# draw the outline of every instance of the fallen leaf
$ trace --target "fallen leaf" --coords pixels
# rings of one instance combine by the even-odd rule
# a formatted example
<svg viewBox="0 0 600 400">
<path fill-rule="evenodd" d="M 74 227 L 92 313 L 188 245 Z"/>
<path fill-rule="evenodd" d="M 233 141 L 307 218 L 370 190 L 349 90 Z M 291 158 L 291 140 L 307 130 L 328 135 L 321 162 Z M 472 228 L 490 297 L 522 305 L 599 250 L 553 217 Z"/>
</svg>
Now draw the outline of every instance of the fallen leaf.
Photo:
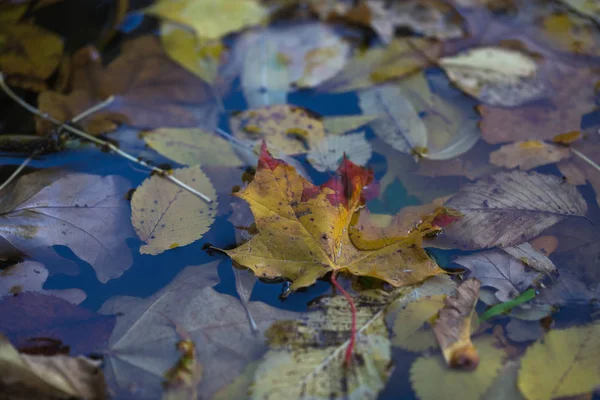
<svg viewBox="0 0 600 400">
<path fill-rule="evenodd" d="M 257 142 L 264 140 L 276 151 L 289 155 L 305 153 L 317 143 L 325 137 L 325 133 L 322 121 L 308 110 L 287 104 L 264 107 L 259 109 L 249 110 L 234 114 L 230 119 L 230 126 L 233 134 L 239 139 Z"/>
<path fill-rule="evenodd" d="M 545 276 L 541 273 L 536 271 L 532 271 L 518 259 L 507 253 L 501 250 L 491 250 L 464 256 L 458 257 L 454 262 L 470 270 L 471 276 L 476 278 L 480 281 L 482 286 L 496 288 L 495 296 L 499 302 L 505 302 L 514 298 L 530 287 L 535 286 L 535 284 Z"/>
<path fill-rule="evenodd" d="M 180 352 L 181 356 L 174 366 L 169 369 L 164 375 L 166 379 L 164 386 L 164 390 L 162 400 L 171 400 L 198 399 L 198 395 L 197 386 L 202 378 L 204 367 L 197 361 L 195 343 L 185 333 L 185 338 L 182 337 L 176 344 L 176 348 Z M 176 328 L 181 337 L 180 327 Z"/>
<path fill-rule="evenodd" d="M 443 243 L 450 243 L 451 248 L 470 249 L 479 249 L 500 246 L 509 246 L 524 243 L 556 223 L 568 217 L 580 217 L 585 216 L 587 209 L 584 199 L 575 187 L 566 183 L 556 176 L 514 171 L 509 173 L 499 173 L 476 182 L 467 184 L 446 202 L 445 207 L 456 210 L 464 214 L 463 218 L 446 228 L 444 234 L 438 238 Z"/>
<path fill-rule="evenodd" d="M 36 343 L 36 339 L 46 338 L 61 342 L 70 349 L 71 354 L 87 354 L 98 351 L 104 347 L 115 325 L 115 317 L 102 315 L 84 308 L 79 307 L 61 298 L 51 295 L 32 292 L 26 292 L 18 295 L 0 298 L 0 309 L 2 317 L 0 321 L 0 329 L 17 347 L 22 348 L 28 347 Z"/>
<path fill-rule="evenodd" d="M 558 162 L 567 159 L 571 157 L 571 153 L 568 148 L 536 140 L 528 140 L 505 145 L 490 154 L 490 162 L 495 165 L 512 169 L 518 166 L 520 170 L 525 171 L 544 165 Z"/>
<path fill-rule="evenodd" d="M 392 3 L 388 13 L 392 15 L 388 17 L 395 27 L 405 27 L 410 29 L 416 33 L 428 37 L 445 40 L 462 38 L 465 34 L 463 27 L 464 22 L 462 17 L 452 5 L 446 2 L 438 0 L 410 0 L 406 1 Z"/>
<path fill-rule="evenodd" d="M 42 400 L 80 398 L 99 400 L 106 398 L 107 394 L 102 370 L 98 361 L 83 357 L 70 357 L 62 355 L 46 356 L 27 355 L 21 354 L 10 344 L 6 338 L 0 335 L 0 390 L 7 399 L 24 400 L 33 398 Z"/>
<path fill-rule="evenodd" d="M 563 162 L 558 165 L 560 172 L 567 177 L 567 182 L 577 185 L 581 185 L 586 183 L 586 181 L 590 183 L 596 193 L 596 201 L 600 205 L 600 144 L 597 139 L 595 134 L 592 139 L 584 142 L 578 142 L 572 145 L 571 150 L 574 155 L 568 162 Z"/>
<path fill-rule="evenodd" d="M 489 105 L 508 107 L 516 107 L 543 98 L 546 94 L 546 88 L 539 76 L 538 68 L 536 60 L 523 52 L 512 49 L 499 47 L 480 47 L 467 50 L 451 57 L 440 58 L 440 65 L 452 81 L 463 91 Z"/>
<path fill-rule="evenodd" d="M 362 190 L 372 179 L 371 173 L 345 159 L 332 179 L 319 187 L 312 184 L 297 174 L 294 168 L 272 157 L 264 144 L 256 175 L 248 187 L 236 194 L 250 205 L 259 233 L 246 243 L 232 250 L 223 250 L 237 263 L 252 270 L 257 276 L 267 278 L 284 278 L 292 281 L 290 291 L 310 285 L 330 271 L 344 271 L 358 275 L 375 277 L 396 286 L 409 285 L 443 272 L 421 247 L 422 233 L 418 231 L 408 237 L 396 240 L 391 244 L 373 251 L 362 251 L 354 247 L 348 235 L 348 227 L 352 215 L 361 202 Z"/>
<path fill-rule="evenodd" d="M 43 111 L 62 121 L 66 121 L 113 95 L 114 101 L 79 123 L 90 133 L 95 134 L 109 132 L 117 128 L 118 124 L 123 123 L 140 128 L 149 129 L 165 127 L 196 127 L 203 122 L 207 113 L 211 113 L 216 106 L 210 86 L 171 60 L 163 50 L 157 38 L 150 36 L 142 36 L 125 42 L 120 55 L 104 69 L 99 53 L 92 47 L 81 48 L 73 57 L 73 89 L 70 94 L 64 95 L 50 91 L 41 93 L 38 100 L 38 107 Z M 53 127 L 48 121 L 37 118 L 37 133 L 46 133 Z"/>
<path fill-rule="evenodd" d="M 318 310 L 307 313 L 301 320 L 283 321 L 275 323 L 266 333 L 270 349 L 263 357 L 254 375 L 254 381 L 250 390 L 252 399 L 276 399 L 284 397 L 291 399 L 317 398 L 340 399 L 376 399 L 378 394 L 383 388 L 390 374 L 391 350 L 383 315 L 386 298 L 357 298 L 357 322 L 358 334 L 352 362 L 347 368 L 344 363 L 344 349 L 348 346 L 349 328 L 349 310 L 347 300 L 342 296 L 323 299 L 314 305 Z"/>
<path fill-rule="evenodd" d="M 244 165 L 235 152 L 230 143 L 216 134 L 200 129 L 193 129 L 161 128 L 143 134 L 144 141 L 151 147 L 164 156 L 180 164 L 187 165 L 197 165 L 210 166 L 212 165 L 234 167 Z"/>
<path fill-rule="evenodd" d="M 377 119 L 380 116 L 360 115 L 349 115 L 345 116 L 331 116 L 323 118 L 323 124 L 325 129 L 328 134 L 340 135 L 349 132 L 353 131 Z"/>
<path fill-rule="evenodd" d="M 600 358 L 597 353 L 600 348 L 600 324 L 593 323 L 586 326 L 573 327 L 568 329 L 551 331 L 541 340 L 529 347 L 522 359 L 518 379 L 518 386 L 527 400 L 548 400 L 559 397 L 568 397 L 592 392 L 600 383 Z"/>
<path fill-rule="evenodd" d="M 489 400 L 526 400 L 517 388 L 517 381 L 518 371 L 520 367 L 520 362 L 512 360 L 508 360 L 504 365 L 501 371 L 487 391 L 482 399 Z"/>
<path fill-rule="evenodd" d="M 460 398 L 466 400 L 478 400 L 490 387 L 501 371 L 505 352 L 495 346 L 495 339 L 489 335 L 474 340 L 474 344 L 477 348 L 480 359 L 479 368 L 470 372 L 448 368 L 441 354 L 418 358 L 412 365 L 410 369 L 410 378 L 413 388 L 420 400 L 434 400 L 444 398 Z"/>
<path fill-rule="evenodd" d="M 236 297 L 217 292 L 211 287 L 218 283 L 216 263 L 188 267 L 178 274 L 170 284 L 148 298 L 140 298 L 120 296 L 108 300 L 99 311 L 108 314 L 124 313 L 118 319 L 105 354 L 106 364 L 105 371 L 109 386 L 118 394 L 131 396 L 134 389 L 136 397 L 154 397 L 162 391 L 163 374 L 176 363 L 180 356 L 175 345 L 180 339 L 178 331 L 185 330 L 195 345 L 197 361 L 207 366 L 197 391 L 202 398 L 209 398 L 220 388 L 228 384 L 243 371 L 248 363 L 260 357 L 264 348 L 263 332 L 276 320 L 295 317 L 296 313 L 277 309 L 261 302 L 249 301 L 248 306 L 257 323 L 258 333 L 253 331 L 248 323 L 245 310 Z"/>
<path fill-rule="evenodd" d="M 154 175 L 144 181 L 134 192 L 131 202 L 131 220 L 138 236 L 145 244 L 140 248 L 140 253 L 145 254 L 157 255 L 167 250 L 187 245 L 201 238 L 208 230 L 214 221 L 218 204 L 215 190 L 210 180 L 198 165 L 191 167 L 175 170 L 173 176 L 209 197 L 213 203 L 208 203 L 204 200 L 158 175 Z"/>
<path fill-rule="evenodd" d="M 85 292 L 79 289 L 47 290 L 42 288 L 48 277 L 49 273 L 46 267 L 42 264 L 37 262 L 27 260 L 3 269 L 0 273 L 0 297 L 15 295 L 28 292 L 38 292 L 44 294 L 56 296 L 76 305 L 85 300 L 86 296 Z"/>
<path fill-rule="evenodd" d="M 67 246 L 76 256 L 90 264 L 95 269 L 98 280 L 104 283 L 111 279 L 118 278 L 131 265 L 132 257 L 125 240 L 134 234 L 128 224 L 123 224 L 130 209 L 125 197 L 129 188 L 127 180 L 115 175 L 101 176 L 53 170 L 43 170 L 22 176 L 7 188 L 4 196 L 0 197 L 0 235 L 17 249 L 39 260 L 43 260 L 52 273 L 61 272 L 75 273 L 75 264 L 56 255 L 51 246 L 60 245 Z"/>
<path fill-rule="evenodd" d="M 316 170 L 321 172 L 337 170 L 344 156 L 345 156 L 356 165 L 363 166 L 368 162 L 372 154 L 372 149 L 370 144 L 365 138 L 364 132 L 339 136 L 327 136 L 319 142 L 315 144 L 307 154 L 307 159 L 313 166 Z"/>
<path fill-rule="evenodd" d="M 541 12 L 533 22 L 537 28 L 534 34 L 536 38 L 554 50 L 564 53 L 571 56 L 596 56 L 600 55 L 598 48 L 600 37 L 596 24 L 588 19 L 575 14 L 554 9 L 546 10 L 541 6 Z"/>
<path fill-rule="evenodd" d="M 600 5 L 593 0 L 560 0 L 564 3 L 579 13 L 590 18 L 596 22 L 596 23 L 600 24 Z"/>
<path fill-rule="evenodd" d="M 539 251 L 529 243 L 523 243 L 521 244 L 507 247 L 503 247 L 502 250 L 513 256 L 524 264 L 532 268 L 537 271 L 547 274 L 555 273 L 557 269 L 553 262 L 544 253 Z M 533 243 L 540 238 L 539 237 L 530 243 Z"/>
<path fill-rule="evenodd" d="M 409 351 L 420 352 L 430 349 L 436 348 L 438 344 L 430 325 L 437 315 L 438 311 L 444 306 L 444 300 L 447 295 L 435 295 L 437 296 L 426 297 L 417 301 L 411 302 L 397 314 L 393 328 L 394 336 L 392 340 L 393 345 Z"/>
<path fill-rule="evenodd" d="M 252 0 L 184 0 L 177 1 L 161 0 L 143 10 L 148 14 L 180 24 L 191 27 L 200 39 L 217 39 L 225 35 L 247 27 L 260 24 L 267 16 L 268 12 L 259 2 Z"/>
<path fill-rule="evenodd" d="M 437 58 L 441 51 L 441 46 L 437 42 L 419 38 L 406 38 L 402 39 L 394 39 L 388 46 L 372 48 L 363 53 L 359 53 L 349 60 L 344 69 L 334 77 L 319 86 L 319 91 L 332 92 L 348 92 L 358 89 L 367 88 L 379 83 L 407 76 L 429 65 L 431 60 Z"/>
</svg>

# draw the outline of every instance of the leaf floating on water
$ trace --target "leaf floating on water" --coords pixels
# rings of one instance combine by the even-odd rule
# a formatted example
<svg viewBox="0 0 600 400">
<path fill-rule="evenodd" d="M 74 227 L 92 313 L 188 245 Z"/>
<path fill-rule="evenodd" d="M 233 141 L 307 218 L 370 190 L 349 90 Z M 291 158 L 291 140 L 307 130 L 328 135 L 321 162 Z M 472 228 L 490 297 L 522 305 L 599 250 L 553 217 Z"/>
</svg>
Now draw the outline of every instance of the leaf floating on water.
<svg viewBox="0 0 600 400">
<path fill-rule="evenodd" d="M 264 356 L 254 375 L 254 382 L 251 388 L 251 399 L 302 399 L 313 398 L 342 399 L 375 399 L 389 378 L 391 358 L 391 350 L 383 315 L 386 299 L 368 298 L 357 298 L 357 319 L 358 335 L 353 359 L 349 366 L 344 365 L 344 355 L 350 333 L 350 319 L 347 301 L 342 295 L 321 300 L 316 306 L 318 310 L 307 313 L 303 319 L 299 320 L 277 322 L 267 332 L 270 350 Z"/>
<path fill-rule="evenodd" d="M 374 115 L 375 116 L 367 115 L 347 115 L 345 116 L 332 116 L 323 118 L 323 124 L 327 133 L 329 134 L 338 135 L 353 131 L 377 119 L 380 116 Z"/>
<path fill-rule="evenodd" d="M 138 236 L 145 244 L 140 248 L 140 253 L 154 255 L 159 254 L 167 250 L 187 245 L 201 238 L 215 220 L 217 201 L 209 203 L 158 175 L 154 175 L 144 181 L 135 191 L 131 203 L 132 211 L 131 220 Z M 211 199 L 216 199 L 216 193 L 212 183 L 198 165 L 186 168 L 175 170 L 173 175 L 188 185 L 205 194 Z"/>
<path fill-rule="evenodd" d="M 505 145 L 490 154 L 490 162 L 495 165 L 512 169 L 518 166 L 520 170 L 525 171 L 544 165 L 558 162 L 571 157 L 571 152 L 568 148 L 536 140 L 529 140 Z"/>
<path fill-rule="evenodd" d="M 161 128 L 149 132 L 143 135 L 143 138 L 148 145 L 164 156 L 178 163 L 186 165 L 221 166 L 227 166 L 234 167 L 244 165 L 232 148 L 231 144 L 216 134 L 200 129 L 191 129 Z"/>
<path fill-rule="evenodd" d="M 388 13 L 392 14 L 388 17 L 395 27 L 406 27 L 417 33 L 429 37 L 444 40 L 462 38 L 465 33 L 463 27 L 464 22 L 461 16 L 452 5 L 440 0 L 407 0 L 409 1 L 393 2 Z"/>
<path fill-rule="evenodd" d="M 438 344 L 431 328 L 431 324 L 438 312 L 444 305 L 445 294 L 436 296 L 426 297 L 410 303 L 403 309 L 399 311 L 395 319 L 393 328 L 394 336 L 392 340 L 392 344 L 403 349 L 418 352 L 437 347 Z"/>
<path fill-rule="evenodd" d="M 526 242 L 554 224 L 568 217 L 584 217 L 588 207 L 576 187 L 566 183 L 557 176 L 515 171 L 508 173 L 500 173 L 472 184 L 467 184 L 446 202 L 445 207 L 457 210 L 465 216 L 445 229 L 444 243 L 449 242 L 456 248 L 465 249 L 479 249 L 500 246 L 509 246 Z"/>
<path fill-rule="evenodd" d="M 600 385 L 600 324 L 596 322 L 589 325 L 551 331 L 541 340 L 529 347 L 522 359 L 518 380 L 518 386 L 527 400 L 549 400 L 554 398 L 574 396 L 591 392 Z"/>
<path fill-rule="evenodd" d="M 340 136 L 328 136 L 313 146 L 307 155 L 307 160 L 312 164 L 314 168 L 320 172 L 331 171 L 335 171 L 338 167 L 344 156 L 357 165 L 364 166 L 372 156 L 372 149 L 370 144 L 365 138 L 364 132 Z"/>
<path fill-rule="evenodd" d="M 546 93 L 546 88 L 544 84 L 538 77 L 538 67 L 535 59 L 519 51 L 498 47 L 482 47 L 468 50 L 455 56 L 440 58 L 440 65 L 456 85 L 465 92 L 487 104 L 506 107 L 515 107 L 542 98 Z"/>
<path fill-rule="evenodd" d="M 495 338 L 486 336 L 474 340 L 474 344 L 477 348 L 480 359 L 479 367 L 473 371 L 465 371 L 448 368 L 441 354 L 428 357 L 419 357 L 412 365 L 410 371 L 410 379 L 414 390 L 420 400 L 436 400 L 446 398 L 458 398 L 466 400 L 479 400 L 492 384 L 501 370 L 505 353 L 495 346 Z"/>
<path fill-rule="evenodd" d="M 94 400 L 104 399 L 107 395 L 103 372 L 100 366 L 101 362 L 83 357 L 71 357 L 63 355 L 45 356 L 20 354 L 5 337 L 0 335 L 0 383 L 0 389 L 3 395 L 13 400 L 42 399 L 51 398 L 55 399 L 82 398 Z"/>
<path fill-rule="evenodd" d="M 523 244 L 501 248 L 503 250 L 522 262 L 524 264 L 532 268 L 537 271 L 547 274 L 555 273 L 557 269 L 553 262 L 546 255 L 532 247 L 532 245 L 528 243 L 521 243 Z"/>
<path fill-rule="evenodd" d="M 94 268 L 99 281 L 104 283 L 120 276 L 128 269 L 132 261 L 131 253 L 125 241 L 133 233 L 128 223 L 123 223 L 129 211 L 128 203 L 124 198 L 130 185 L 126 179 L 115 175 L 101 176 L 52 170 L 43 170 L 22 176 L 5 189 L 4 195 L 0 197 L 0 236 L 7 240 L 12 246 L 36 259 L 44 260 L 52 273 L 60 272 L 75 273 L 74 264 L 56 255 L 51 246 L 62 245 L 69 247 L 75 255 L 87 262 Z M 62 270 L 55 264 L 62 264 Z"/>
</svg>

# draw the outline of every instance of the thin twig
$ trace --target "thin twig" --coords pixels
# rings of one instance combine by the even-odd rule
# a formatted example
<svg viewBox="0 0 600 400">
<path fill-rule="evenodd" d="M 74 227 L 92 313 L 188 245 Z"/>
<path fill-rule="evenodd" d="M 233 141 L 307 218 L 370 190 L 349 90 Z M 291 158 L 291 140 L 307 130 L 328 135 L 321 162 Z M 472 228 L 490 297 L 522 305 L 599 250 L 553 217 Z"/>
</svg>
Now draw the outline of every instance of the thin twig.
<svg viewBox="0 0 600 400">
<path fill-rule="evenodd" d="M 31 157 L 26 158 L 23 162 L 11 175 L 5 182 L 0 185 L 0 192 L 6 188 L 20 173 L 33 159 L 33 156 L 29 156 Z"/>
<path fill-rule="evenodd" d="M 48 114 L 43 112 L 27 103 L 14 93 L 6 84 L 2 73 L 0 71 L 0 86 L 5 93 L 18 104 L 32 113 L 59 126 L 60 128 L 68 131 L 73 134 L 109 149 L 115 153 L 128 160 L 141 165 L 164 177 L 178 186 L 198 196 L 208 203 L 213 201 L 207 196 L 186 184 L 159 167 L 153 166 L 143 160 L 139 159 L 120 149 L 111 143 L 95 137 L 66 123 L 62 122 Z"/>
<path fill-rule="evenodd" d="M 597 170 L 600 171 L 600 166 L 592 160 L 586 156 L 584 154 L 573 148 L 571 148 L 571 151 L 576 155 L 582 159 L 584 161 Z"/>
</svg>

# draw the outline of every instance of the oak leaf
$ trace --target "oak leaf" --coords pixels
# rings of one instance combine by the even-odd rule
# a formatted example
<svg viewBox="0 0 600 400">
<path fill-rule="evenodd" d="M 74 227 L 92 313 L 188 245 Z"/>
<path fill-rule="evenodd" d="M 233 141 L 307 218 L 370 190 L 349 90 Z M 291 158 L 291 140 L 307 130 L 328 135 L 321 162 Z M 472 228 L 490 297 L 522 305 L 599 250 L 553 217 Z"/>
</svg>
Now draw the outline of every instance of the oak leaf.
<svg viewBox="0 0 600 400">
<path fill-rule="evenodd" d="M 250 269 L 258 276 L 268 278 L 284 277 L 292 282 L 291 291 L 310 285 L 330 271 L 343 271 L 358 275 L 375 277 L 396 286 L 401 286 L 415 283 L 443 272 L 421 247 L 422 233 L 418 230 L 413 234 L 372 251 L 361 251 L 353 245 L 348 234 L 348 228 L 353 214 L 362 202 L 362 188 L 372 181 L 372 173 L 345 159 L 332 179 L 320 186 L 315 186 L 299 175 L 293 168 L 282 161 L 272 157 L 264 144 L 256 173 L 251 185 L 236 195 L 248 202 L 253 213 L 259 233 L 246 243 L 234 249 L 225 251 L 235 262 Z"/>
</svg>

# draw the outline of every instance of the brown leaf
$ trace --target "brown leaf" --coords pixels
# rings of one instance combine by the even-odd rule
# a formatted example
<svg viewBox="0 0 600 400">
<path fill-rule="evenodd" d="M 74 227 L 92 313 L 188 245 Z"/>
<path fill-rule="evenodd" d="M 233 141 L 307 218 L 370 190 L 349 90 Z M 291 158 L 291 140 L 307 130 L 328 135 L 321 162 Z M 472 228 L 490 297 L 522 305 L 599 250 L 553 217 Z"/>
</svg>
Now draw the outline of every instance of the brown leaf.
<svg viewBox="0 0 600 400">
<path fill-rule="evenodd" d="M 196 126 L 204 121 L 200 114 L 215 106 L 209 85 L 175 63 L 166 55 L 157 38 L 150 36 L 142 36 L 127 42 L 123 45 L 121 55 L 104 69 L 99 52 L 92 47 L 81 48 L 73 57 L 73 89 L 70 94 L 64 95 L 50 91 L 42 93 L 38 100 L 38 108 L 64 122 L 104 100 L 112 94 L 115 98 L 111 104 L 82 121 L 81 125 L 90 133 L 95 134 L 112 131 L 122 122 L 139 128 L 152 129 L 166 126 L 173 127 L 187 127 Z M 37 119 L 37 132 L 46 133 L 52 126 L 46 121 Z"/>
<path fill-rule="evenodd" d="M 479 295 L 480 283 L 477 279 L 471 278 L 457 287 L 457 294 L 446 298 L 444 307 L 439 311 L 437 320 L 433 323 L 433 330 L 437 340 L 442 350 L 444 358 L 451 368 L 467 370 L 473 370 L 478 367 L 479 357 L 470 339 L 471 331 L 471 317 L 474 311 Z"/>
<path fill-rule="evenodd" d="M 551 164 L 568 158 L 572 155 L 568 148 L 536 140 L 528 140 L 505 145 L 490 154 L 490 162 L 495 165 L 511 169 L 518 166 L 520 170 L 525 171 L 535 168 L 542 165 Z"/>
</svg>

